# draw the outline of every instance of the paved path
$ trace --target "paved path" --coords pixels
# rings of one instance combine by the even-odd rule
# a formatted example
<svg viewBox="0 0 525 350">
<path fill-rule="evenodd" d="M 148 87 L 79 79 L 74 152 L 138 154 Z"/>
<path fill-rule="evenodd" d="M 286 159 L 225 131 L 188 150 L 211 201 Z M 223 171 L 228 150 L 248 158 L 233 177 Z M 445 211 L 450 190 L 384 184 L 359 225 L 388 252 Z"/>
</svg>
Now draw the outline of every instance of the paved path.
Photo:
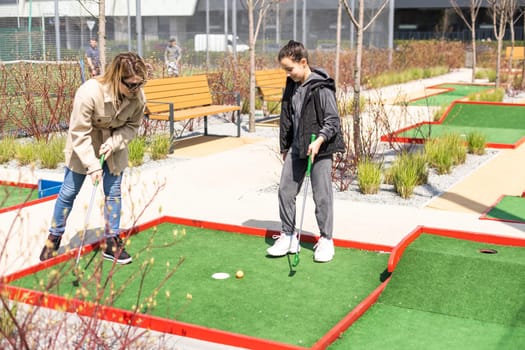
<svg viewBox="0 0 525 350">
<path fill-rule="evenodd" d="M 254 138 L 252 134 L 237 140 L 236 148 L 217 145 L 205 152 L 197 148 L 178 151 L 170 160 L 152 163 L 139 169 L 131 169 L 126 175 L 123 187 L 124 196 L 122 226 L 127 227 L 154 219 L 162 214 L 224 223 L 280 229 L 276 193 L 261 191 L 277 183 L 280 175 L 281 163 L 277 150 L 277 132 L 272 137 Z M 482 212 L 495 201 L 500 194 L 520 194 L 525 188 L 525 146 L 515 150 L 504 151 L 424 208 L 418 208 L 339 200 L 335 201 L 335 237 L 358 241 L 390 245 L 395 245 L 407 234 L 420 225 L 518 237 L 525 237 L 525 225 L 478 219 Z M 0 273 L 9 273 L 38 262 L 38 255 L 47 233 L 54 200 L 19 212 L 1 214 L 0 237 L 5 243 L 0 262 Z M 92 186 L 85 183 L 70 218 L 63 245 L 78 245 Z M 62 171 L 45 171 L 0 167 L 0 178 L 33 183 L 40 177 L 62 181 Z M 444 82 L 470 81 L 470 71 L 462 70 L 445 76 L 403 85 L 405 90 L 411 91 Z M 186 340 L 173 337 L 180 349 L 225 349 L 229 348 Z M 317 234 L 312 203 L 310 199 L 307 204 L 304 226 L 305 233 Z M 382 96 L 390 98 L 398 94 L 402 85 L 382 90 Z M 102 227 L 102 215 L 91 215 L 90 227 Z M 100 214 L 103 197 L 99 194 L 96 210 Z M 267 246 L 261 240 L 261 257 L 264 257 Z"/>
</svg>

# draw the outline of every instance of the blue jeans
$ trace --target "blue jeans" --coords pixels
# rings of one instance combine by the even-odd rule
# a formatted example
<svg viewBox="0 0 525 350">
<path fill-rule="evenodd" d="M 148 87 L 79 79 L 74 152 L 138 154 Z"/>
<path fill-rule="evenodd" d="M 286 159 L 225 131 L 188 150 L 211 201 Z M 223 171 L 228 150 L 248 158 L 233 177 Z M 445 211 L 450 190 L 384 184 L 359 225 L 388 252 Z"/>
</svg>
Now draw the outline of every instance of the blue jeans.
<svg viewBox="0 0 525 350">
<path fill-rule="evenodd" d="M 74 202 L 82 186 L 87 175 L 74 172 L 66 167 L 64 179 L 55 206 L 52 220 L 52 224 L 49 230 L 50 234 L 57 236 L 61 236 L 65 233 L 66 222 Z M 117 176 L 111 174 L 106 163 L 104 162 L 102 183 L 105 196 L 104 210 L 105 228 L 105 237 L 112 237 L 117 236 L 120 232 L 121 204 L 121 190 L 122 174 Z"/>
</svg>

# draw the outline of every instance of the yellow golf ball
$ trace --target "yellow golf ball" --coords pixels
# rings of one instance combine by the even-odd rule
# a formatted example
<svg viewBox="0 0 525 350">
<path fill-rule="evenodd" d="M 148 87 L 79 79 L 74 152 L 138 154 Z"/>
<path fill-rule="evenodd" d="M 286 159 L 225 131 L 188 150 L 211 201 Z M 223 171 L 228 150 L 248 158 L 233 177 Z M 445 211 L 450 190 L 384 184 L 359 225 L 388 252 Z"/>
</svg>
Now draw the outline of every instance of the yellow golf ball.
<svg viewBox="0 0 525 350">
<path fill-rule="evenodd" d="M 244 277 L 244 272 L 242 270 L 238 270 L 236 273 L 236 278 L 240 279 Z"/>
</svg>

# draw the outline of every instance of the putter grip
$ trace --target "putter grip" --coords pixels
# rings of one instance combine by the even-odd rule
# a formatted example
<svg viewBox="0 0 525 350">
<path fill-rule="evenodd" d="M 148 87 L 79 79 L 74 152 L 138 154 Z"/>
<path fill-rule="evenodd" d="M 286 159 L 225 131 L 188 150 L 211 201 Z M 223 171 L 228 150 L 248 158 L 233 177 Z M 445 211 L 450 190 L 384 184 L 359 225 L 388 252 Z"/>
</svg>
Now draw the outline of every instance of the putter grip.
<svg viewBox="0 0 525 350">
<path fill-rule="evenodd" d="M 311 154 L 308 158 L 308 163 L 307 167 L 306 176 L 310 176 L 311 169 L 312 163 L 312 156 Z M 311 133 L 310 144 L 314 142 L 316 139 L 316 135 Z"/>
<path fill-rule="evenodd" d="M 103 153 L 100 157 L 100 163 L 101 167 L 103 167 L 104 161 L 104 159 L 105 157 Z M 98 179 L 95 183 L 95 186 L 98 186 Z"/>
</svg>

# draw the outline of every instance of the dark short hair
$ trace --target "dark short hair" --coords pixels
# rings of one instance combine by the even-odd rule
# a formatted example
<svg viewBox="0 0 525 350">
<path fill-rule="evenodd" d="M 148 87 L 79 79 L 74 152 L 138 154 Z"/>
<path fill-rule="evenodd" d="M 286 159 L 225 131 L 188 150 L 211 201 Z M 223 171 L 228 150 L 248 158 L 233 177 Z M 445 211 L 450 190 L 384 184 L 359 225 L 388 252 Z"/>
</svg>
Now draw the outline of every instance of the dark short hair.
<svg viewBox="0 0 525 350">
<path fill-rule="evenodd" d="M 306 49 L 302 43 L 292 40 L 290 40 L 286 45 L 281 48 L 278 54 L 278 61 L 281 61 L 283 58 L 288 57 L 293 61 L 298 62 L 304 58 L 308 61 L 308 53 Z"/>
<path fill-rule="evenodd" d="M 171 43 L 172 42 L 176 42 L 176 39 L 174 38 L 170 38 L 169 42 Z"/>
</svg>

